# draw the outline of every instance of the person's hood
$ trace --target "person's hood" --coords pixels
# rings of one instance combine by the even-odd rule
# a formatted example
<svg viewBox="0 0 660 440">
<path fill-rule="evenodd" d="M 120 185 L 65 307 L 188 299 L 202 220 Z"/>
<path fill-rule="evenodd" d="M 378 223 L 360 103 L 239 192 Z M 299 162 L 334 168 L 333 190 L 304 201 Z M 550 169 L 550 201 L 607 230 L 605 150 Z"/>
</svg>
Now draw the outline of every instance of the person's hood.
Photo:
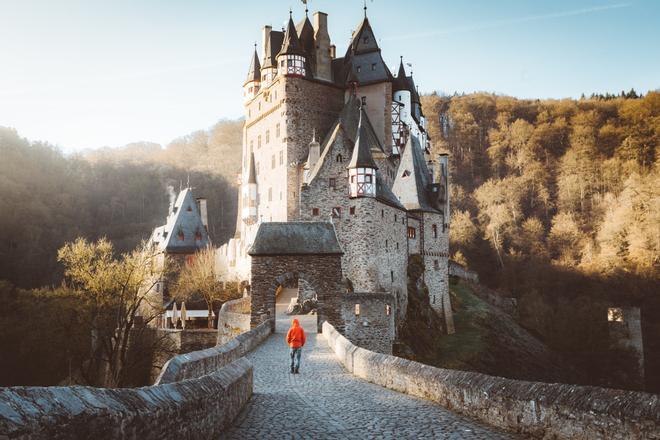
<svg viewBox="0 0 660 440">
<path fill-rule="evenodd" d="M 300 324 L 299 323 L 298 319 L 293 319 L 292 322 L 292 326 L 295 327 L 299 327 Z"/>
</svg>

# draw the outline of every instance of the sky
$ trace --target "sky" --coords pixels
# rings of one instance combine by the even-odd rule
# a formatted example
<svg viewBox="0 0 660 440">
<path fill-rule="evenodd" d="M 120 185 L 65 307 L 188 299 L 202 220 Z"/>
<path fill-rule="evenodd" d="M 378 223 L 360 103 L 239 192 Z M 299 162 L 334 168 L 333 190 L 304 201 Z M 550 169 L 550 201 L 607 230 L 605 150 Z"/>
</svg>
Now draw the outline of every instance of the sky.
<svg viewBox="0 0 660 440">
<path fill-rule="evenodd" d="M 247 1 L 201 0 L 0 0 L 0 125 L 15 128 L 22 137 L 54 143 L 65 152 L 144 141 L 164 144 L 196 130 L 208 128 L 222 118 L 242 117 L 242 87 L 255 41 L 260 43 L 262 26 L 269 23 L 276 29 L 285 24 L 290 6 L 296 22 L 304 17 L 304 6 L 300 0 L 255 0 Z M 660 88 L 660 1 L 652 0 L 468 0 L 367 0 L 367 13 L 387 63 L 395 73 L 400 54 L 410 65 L 421 92 L 437 91 L 444 93 L 484 91 L 524 98 L 559 98 L 635 89 L 644 93 Z M 310 15 L 318 10 L 328 13 L 330 35 L 339 55 L 344 53 L 352 31 L 364 17 L 362 0 L 309 0 Z"/>
</svg>

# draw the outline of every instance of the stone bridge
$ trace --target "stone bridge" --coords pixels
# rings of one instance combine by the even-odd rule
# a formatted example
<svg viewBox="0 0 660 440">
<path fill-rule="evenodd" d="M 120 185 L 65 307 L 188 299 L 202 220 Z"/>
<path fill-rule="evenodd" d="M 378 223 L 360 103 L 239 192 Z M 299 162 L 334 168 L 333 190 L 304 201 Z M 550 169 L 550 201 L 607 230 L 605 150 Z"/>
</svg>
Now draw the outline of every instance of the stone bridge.
<svg viewBox="0 0 660 440">
<path fill-rule="evenodd" d="M 322 334 L 315 334 L 316 318 L 302 324 L 308 327 L 308 342 L 304 350 L 301 375 L 288 374 L 288 357 L 283 333 L 273 332 L 276 323 L 270 320 L 222 345 L 175 357 L 167 363 L 155 385 L 138 389 L 102 389 L 87 387 L 17 387 L 0 389 L 0 439 L 131 438 L 143 440 L 161 438 L 310 438 L 569 438 L 660 439 L 660 401 L 657 395 L 589 387 L 516 381 L 474 373 L 439 369 L 356 347 L 325 321 Z"/>
</svg>

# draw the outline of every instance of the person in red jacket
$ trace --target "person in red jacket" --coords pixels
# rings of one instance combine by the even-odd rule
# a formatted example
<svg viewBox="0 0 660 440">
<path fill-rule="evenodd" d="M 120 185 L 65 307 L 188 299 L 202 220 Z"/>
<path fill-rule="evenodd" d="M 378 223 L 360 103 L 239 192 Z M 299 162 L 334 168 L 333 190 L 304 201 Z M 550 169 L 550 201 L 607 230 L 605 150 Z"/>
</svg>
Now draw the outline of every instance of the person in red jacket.
<svg viewBox="0 0 660 440">
<path fill-rule="evenodd" d="M 306 341 L 305 333 L 303 329 L 300 325 L 298 319 L 293 319 L 291 328 L 287 331 L 286 341 L 290 348 L 290 356 L 291 360 L 290 367 L 290 372 L 293 374 L 298 374 L 300 365 L 302 347 L 303 347 Z"/>
</svg>

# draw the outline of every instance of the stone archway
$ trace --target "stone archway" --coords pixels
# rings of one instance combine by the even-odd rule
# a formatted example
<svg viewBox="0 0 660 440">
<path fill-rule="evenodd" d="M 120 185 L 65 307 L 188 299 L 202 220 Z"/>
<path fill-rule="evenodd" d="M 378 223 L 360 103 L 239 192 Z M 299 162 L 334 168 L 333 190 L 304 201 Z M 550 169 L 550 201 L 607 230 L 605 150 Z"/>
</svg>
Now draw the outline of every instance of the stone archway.
<svg viewBox="0 0 660 440">
<path fill-rule="evenodd" d="M 343 253 L 338 243 L 332 223 L 312 222 L 292 222 L 290 223 L 265 223 L 261 224 L 249 253 L 251 257 L 251 326 L 255 327 L 264 320 L 275 317 L 275 296 L 277 288 L 281 285 L 296 283 L 303 278 L 317 294 L 317 331 L 321 331 L 322 322 L 328 320 L 338 331 L 343 331 L 344 325 L 341 313 L 342 277 L 341 257 Z"/>
</svg>

